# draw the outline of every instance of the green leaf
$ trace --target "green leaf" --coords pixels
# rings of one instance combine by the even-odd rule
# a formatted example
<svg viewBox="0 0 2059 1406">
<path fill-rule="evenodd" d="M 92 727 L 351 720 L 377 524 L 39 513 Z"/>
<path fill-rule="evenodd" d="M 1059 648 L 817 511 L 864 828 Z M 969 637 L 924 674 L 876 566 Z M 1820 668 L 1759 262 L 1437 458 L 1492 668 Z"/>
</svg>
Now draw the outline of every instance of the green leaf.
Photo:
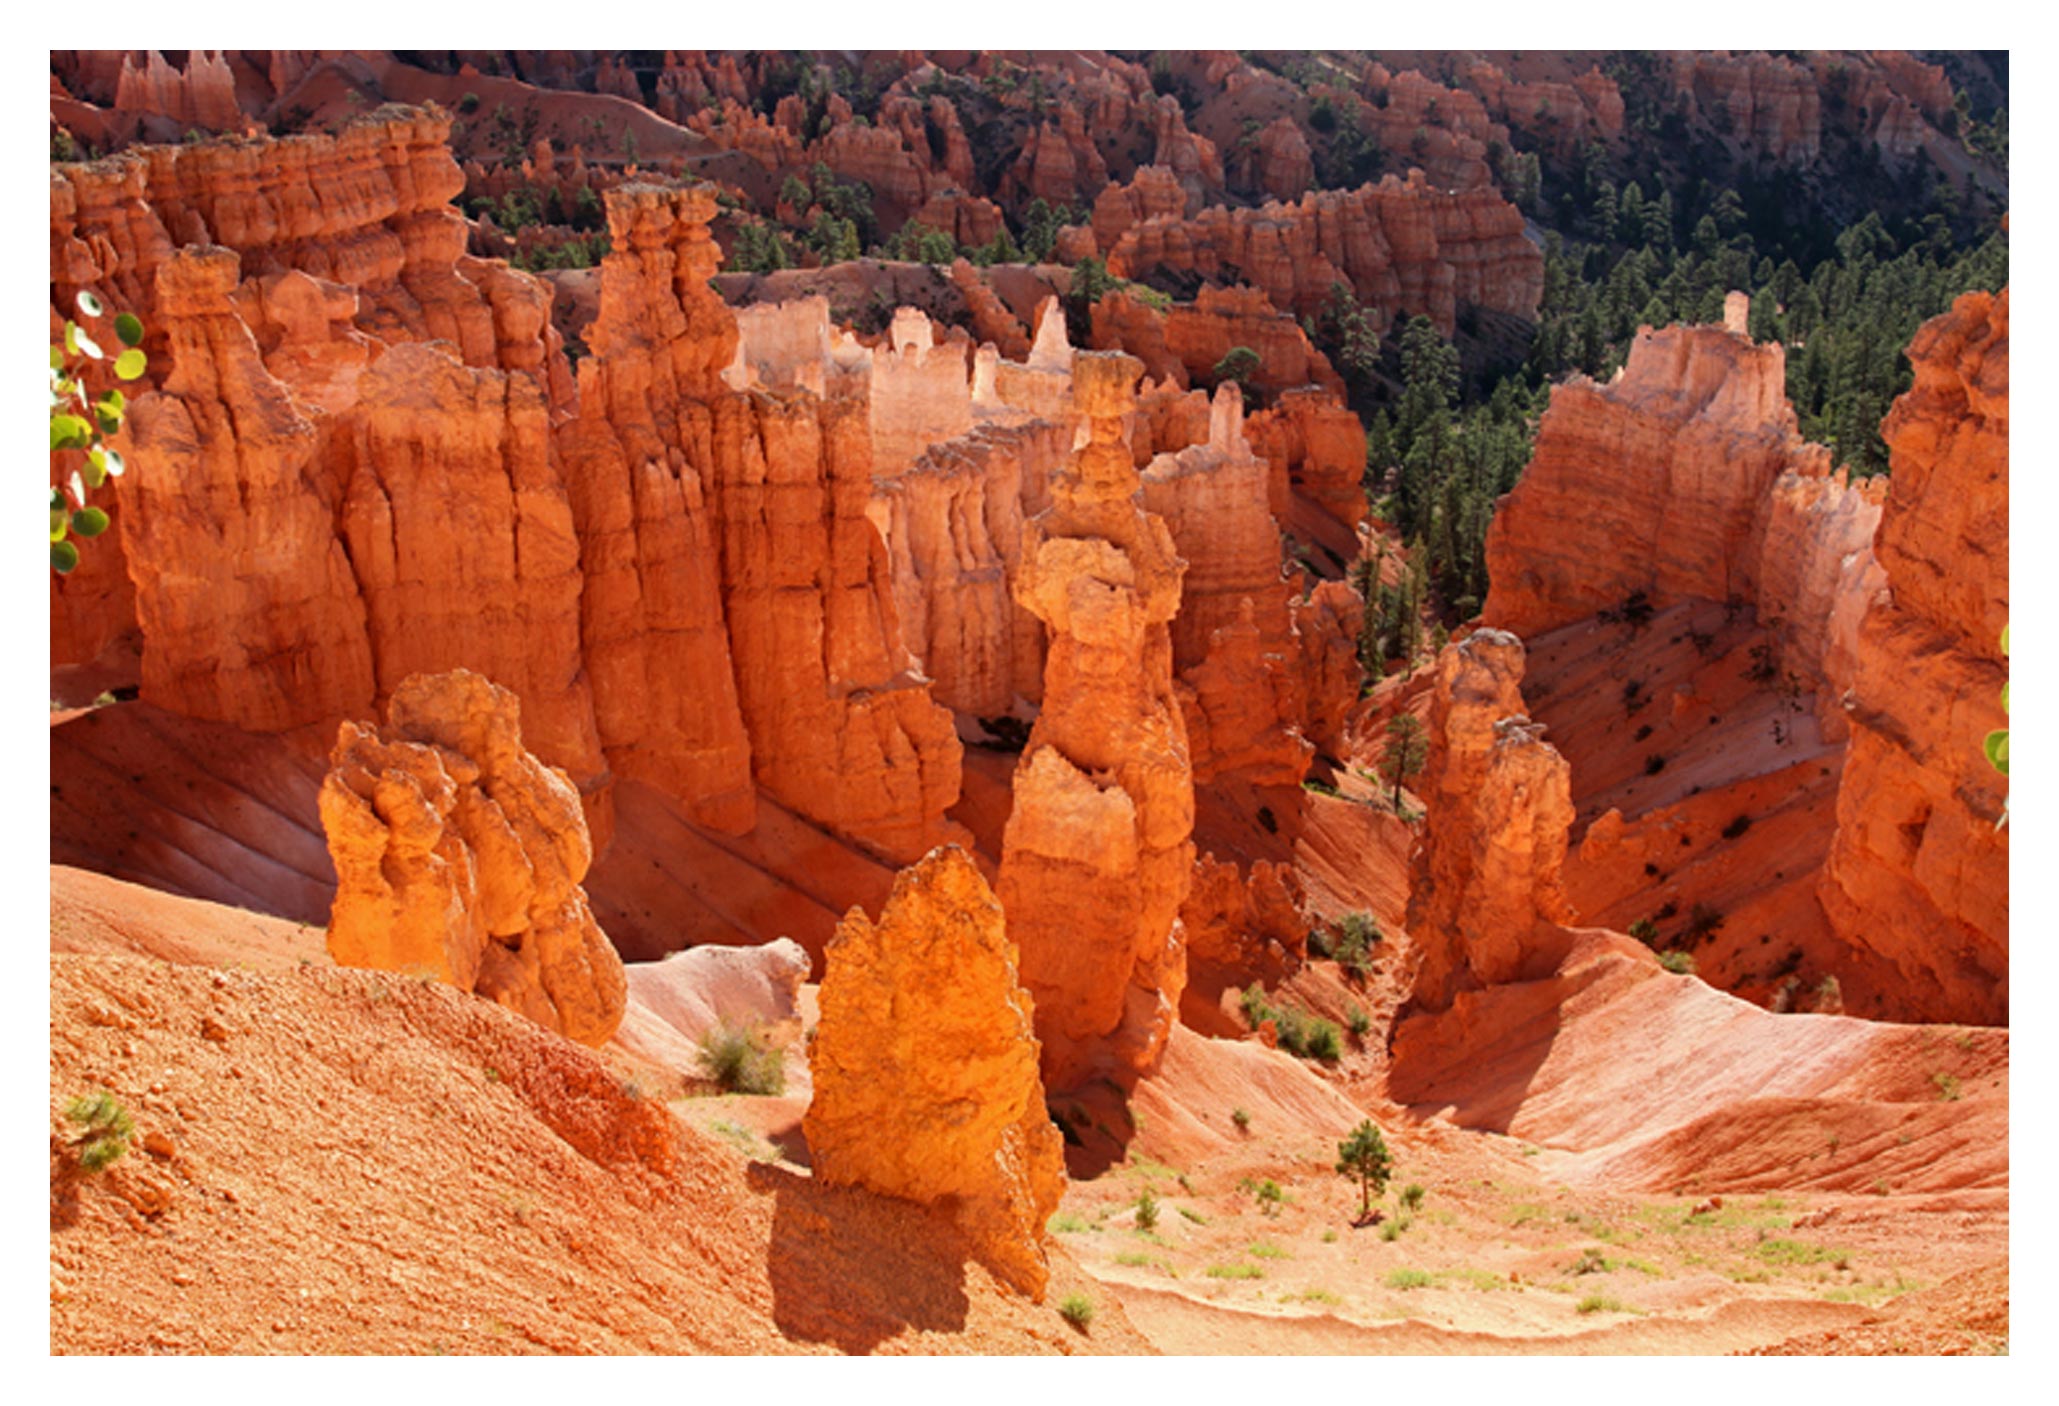
<svg viewBox="0 0 2059 1406">
<path fill-rule="evenodd" d="M 50 351 L 50 366 L 52 371 L 61 371 L 64 367 L 66 360 L 66 356 L 63 348 L 53 345 Z"/>
<path fill-rule="evenodd" d="M 111 435 L 117 433 L 121 427 L 120 419 L 99 412 L 95 418 L 103 435 Z"/>
<path fill-rule="evenodd" d="M 117 376 L 124 380 L 133 380 L 143 375 L 147 364 L 146 354 L 140 349 L 132 347 L 119 355 L 115 361 L 115 371 Z"/>
<path fill-rule="evenodd" d="M 84 448 L 91 444 L 93 437 L 91 427 L 85 420 L 70 414 L 51 415 L 50 424 L 50 451 Z"/>
<path fill-rule="evenodd" d="M 2006 658 L 2009 653 L 2009 627 L 2005 625 L 2001 633 L 2000 641 L 2001 651 Z"/>
<path fill-rule="evenodd" d="M 2002 706 L 2006 714 L 2009 710 L 2009 685 L 2006 681 L 2002 688 L 2000 697 Z"/>
<path fill-rule="evenodd" d="M 98 507 L 87 507 L 71 513 L 70 521 L 71 529 L 79 536 L 85 538 L 93 538 L 106 531 L 110 523 L 109 515 Z"/>
<path fill-rule="evenodd" d="M 144 335 L 144 327 L 140 319 L 133 314 L 125 312 L 117 316 L 115 324 L 117 335 L 125 347 L 134 347 L 140 345 Z"/>
<path fill-rule="evenodd" d="M 111 388 L 100 398 L 99 405 L 110 413 L 118 417 L 126 410 L 126 398 L 123 392 L 117 388 Z"/>
<path fill-rule="evenodd" d="M 64 540 L 69 530 L 69 514 L 61 504 L 60 498 L 60 506 L 53 507 L 50 511 L 50 541 L 57 542 Z"/>
<path fill-rule="evenodd" d="M 1983 745 L 1986 756 L 1992 766 L 2006 777 L 2009 773 L 2008 760 L 2009 733 L 2007 729 L 1990 732 L 1985 739 Z"/>
<path fill-rule="evenodd" d="M 97 296 L 89 291 L 81 290 L 76 296 L 77 306 L 83 314 L 89 317 L 97 317 L 103 314 L 104 308 Z"/>
<path fill-rule="evenodd" d="M 76 546 L 68 541 L 53 543 L 50 548 L 51 564 L 54 570 L 61 574 L 67 574 L 75 568 L 79 560 L 79 554 Z"/>
<path fill-rule="evenodd" d="M 77 355 L 79 351 L 78 340 L 80 333 L 76 324 L 67 319 L 65 327 L 63 346 L 65 351 L 68 355 Z"/>
</svg>

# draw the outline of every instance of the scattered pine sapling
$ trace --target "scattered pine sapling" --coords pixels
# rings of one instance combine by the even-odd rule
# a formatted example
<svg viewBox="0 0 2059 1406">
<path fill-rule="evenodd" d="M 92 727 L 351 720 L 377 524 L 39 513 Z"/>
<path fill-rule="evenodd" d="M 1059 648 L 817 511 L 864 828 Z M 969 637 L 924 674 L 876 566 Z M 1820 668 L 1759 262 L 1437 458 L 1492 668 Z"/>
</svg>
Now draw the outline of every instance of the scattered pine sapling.
<svg viewBox="0 0 2059 1406">
<path fill-rule="evenodd" d="M 1383 1193 L 1392 1171 L 1392 1160 L 1380 1131 L 1371 1120 L 1364 1120 L 1339 1146 L 1339 1158 L 1334 1169 L 1339 1176 L 1361 1180 L 1362 1206 L 1360 1223 L 1370 1220 L 1372 1214 L 1371 1201 L 1375 1195 Z"/>
</svg>

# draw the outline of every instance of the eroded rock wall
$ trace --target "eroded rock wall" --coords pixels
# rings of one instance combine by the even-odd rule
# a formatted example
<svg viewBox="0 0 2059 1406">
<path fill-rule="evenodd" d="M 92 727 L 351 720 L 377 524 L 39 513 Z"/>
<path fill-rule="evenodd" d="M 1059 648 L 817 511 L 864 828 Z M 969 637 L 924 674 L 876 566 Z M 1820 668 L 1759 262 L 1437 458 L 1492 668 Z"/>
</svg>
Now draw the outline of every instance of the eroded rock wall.
<svg viewBox="0 0 2059 1406">
<path fill-rule="evenodd" d="M 1852 732 L 1837 802 L 1838 828 L 1817 890 L 1834 929 L 1845 942 L 1889 959 L 1907 981 L 1887 998 L 1883 1013 L 1896 1019 L 2006 1023 L 2008 1016 L 2008 830 L 1999 827 L 2008 781 L 1988 765 L 1981 746 L 1988 731 L 2008 726 L 1998 697 L 2008 674 L 1999 639 L 2008 618 L 2008 289 L 1996 296 L 1970 292 L 1920 330 L 1908 349 L 1916 383 L 1896 402 L 1882 428 L 1890 449 L 1892 479 L 1875 546 L 1887 589 L 1872 596 L 1856 639 L 1856 675 L 1846 702 Z"/>
</svg>

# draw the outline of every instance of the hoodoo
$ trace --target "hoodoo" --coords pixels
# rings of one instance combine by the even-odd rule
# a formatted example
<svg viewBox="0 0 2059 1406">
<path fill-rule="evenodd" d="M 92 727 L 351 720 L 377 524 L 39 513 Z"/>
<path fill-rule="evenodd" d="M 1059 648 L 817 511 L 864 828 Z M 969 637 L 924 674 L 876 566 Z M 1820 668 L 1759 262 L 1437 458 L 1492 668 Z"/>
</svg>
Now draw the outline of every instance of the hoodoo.
<svg viewBox="0 0 2059 1406">
<path fill-rule="evenodd" d="M 321 795 L 321 815 L 339 882 L 328 938 L 331 953 L 341 964 L 426 975 L 487 997 L 586 1044 L 599 1045 L 615 1032 L 625 1008 L 626 982 L 621 961 L 592 917 L 581 885 L 593 852 L 576 790 L 563 772 L 543 765 L 522 746 L 519 703 L 510 692 L 461 669 L 444 675 L 411 677 L 395 691 L 384 730 L 344 723 Z"/>
<path fill-rule="evenodd" d="M 1179 911 L 1193 865 L 1193 780 L 1182 713 L 1174 690 L 1170 622 L 1178 611 L 1185 566 L 1163 521 L 1132 503 L 1140 483 L 1123 421 L 1135 404 L 1138 361 L 1121 353 L 1081 353 L 1074 363 L 1075 399 L 1086 440 L 1051 487 L 1053 506 L 1027 524 L 1017 594 L 1051 631 L 1043 704 L 1016 772 L 1013 807 L 1005 832 L 998 889 L 1036 1008 L 1047 1086 L 1066 1090 L 1099 1073 L 1132 1075 L 1150 1065 L 1169 1034 L 1186 976 Z"/>
<path fill-rule="evenodd" d="M 1050 1273 L 1042 1242 L 1064 1186 L 1059 1133 L 1046 1112 L 1028 992 L 1022 990 L 1000 903 L 963 849 L 946 845 L 900 873 L 877 923 L 856 907 L 844 918 L 830 947 L 820 996 L 821 1016 L 809 1054 L 815 1092 L 803 1122 L 817 1177 L 832 1184 L 861 1186 L 908 1201 L 952 1204 L 981 1256 L 1018 1289 L 1040 1300 Z"/>
</svg>

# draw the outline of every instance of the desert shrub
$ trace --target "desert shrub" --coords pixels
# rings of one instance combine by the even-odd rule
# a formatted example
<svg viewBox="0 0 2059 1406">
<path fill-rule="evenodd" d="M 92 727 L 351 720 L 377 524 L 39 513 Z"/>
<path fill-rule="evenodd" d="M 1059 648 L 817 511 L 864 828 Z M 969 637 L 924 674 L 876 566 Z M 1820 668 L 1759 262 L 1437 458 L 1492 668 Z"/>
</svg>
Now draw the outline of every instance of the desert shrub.
<svg viewBox="0 0 2059 1406">
<path fill-rule="evenodd" d="M 1383 939 L 1377 921 L 1367 912 L 1352 912 L 1344 915 L 1339 924 L 1339 934 L 1335 947 L 1336 959 L 1353 975 L 1362 980 L 1371 974 L 1371 949 Z"/>
<path fill-rule="evenodd" d="M 1230 1117 L 1232 1122 L 1240 1132 L 1248 1131 L 1251 1120 L 1250 1114 L 1242 1106 L 1232 1110 Z"/>
<path fill-rule="evenodd" d="M 1147 1187 L 1136 1202 L 1135 1224 L 1140 1230 L 1149 1231 L 1155 1228 L 1159 1218 L 1159 1205 L 1151 1191 Z"/>
<path fill-rule="evenodd" d="M 1419 1210 L 1425 1193 L 1425 1188 L 1419 1184 L 1410 1184 L 1400 1193 L 1399 1200 L 1403 1209 L 1412 1213 Z"/>
<path fill-rule="evenodd" d="M 1076 1292 L 1065 1297 L 1060 1303 L 1059 1310 L 1062 1317 L 1078 1331 L 1085 1332 L 1093 1319 L 1095 1310 L 1092 1300 L 1082 1293 Z"/>
<path fill-rule="evenodd" d="M 1423 1270 L 1411 1268 L 1397 1268 L 1389 1273 L 1385 1281 L 1388 1288 L 1405 1291 L 1429 1286 L 1434 1282 L 1431 1274 Z"/>
<path fill-rule="evenodd" d="M 1362 1044 L 1370 1033 L 1372 1025 L 1371 1016 L 1361 1007 L 1355 1004 L 1347 1011 L 1347 1027 L 1354 1040 Z"/>
<path fill-rule="evenodd" d="M 1267 1178 L 1258 1183 L 1253 1194 L 1261 1212 L 1268 1215 L 1277 1215 L 1285 1200 L 1285 1196 L 1281 1187 L 1274 1180 Z"/>
<path fill-rule="evenodd" d="M 1267 1020 L 1273 1021 L 1278 1046 L 1298 1056 L 1328 1060 L 1340 1059 L 1342 1051 L 1341 1031 L 1335 1023 L 1312 1015 L 1294 1006 L 1271 1004 L 1259 982 L 1255 982 L 1243 993 L 1240 1004 L 1247 1022 L 1255 1029 Z"/>
<path fill-rule="evenodd" d="M 73 1142 L 81 1167 L 90 1172 L 101 1171 L 126 1154 L 134 1130 L 132 1118 L 108 1091 L 99 1092 L 70 1100 L 65 1111 L 68 1120 L 81 1126 L 82 1132 Z"/>
<path fill-rule="evenodd" d="M 1658 958 L 1662 966 L 1666 971 L 1676 974 L 1693 974 L 1696 969 L 1695 961 L 1691 953 L 1675 949 L 1659 952 Z"/>
<path fill-rule="evenodd" d="M 784 1091 L 784 1052 L 768 1044 L 760 1031 L 724 1024 L 704 1036 L 701 1041 L 699 1058 L 703 1073 L 727 1092 L 757 1095 L 776 1095 Z"/>
<path fill-rule="evenodd" d="M 1591 1294 L 1582 1298 L 1576 1306 L 1578 1312 L 1584 1315 L 1599 1312 L 1623 1312 L 1624 1308 L 1621 1302 L 1610 1296 L 1601 1294 Z"/>
<path fill-rule="evenodd" d="M 1651 917 L 1644 917 L 1631 922 L 1628 931 L 1629 935 L 1648 946 L 1655 946 L 1660 936 L 1657 924 Z"/>
<path fill-rule="evenodd" d="M 1697 903 L 1693 908 L 1683 936 L 1683 944 L 1691 946 L 1715 935 L 1724 926 L 1725 918 L 1721 911 L 1705 903 Z"/>
</svg>

